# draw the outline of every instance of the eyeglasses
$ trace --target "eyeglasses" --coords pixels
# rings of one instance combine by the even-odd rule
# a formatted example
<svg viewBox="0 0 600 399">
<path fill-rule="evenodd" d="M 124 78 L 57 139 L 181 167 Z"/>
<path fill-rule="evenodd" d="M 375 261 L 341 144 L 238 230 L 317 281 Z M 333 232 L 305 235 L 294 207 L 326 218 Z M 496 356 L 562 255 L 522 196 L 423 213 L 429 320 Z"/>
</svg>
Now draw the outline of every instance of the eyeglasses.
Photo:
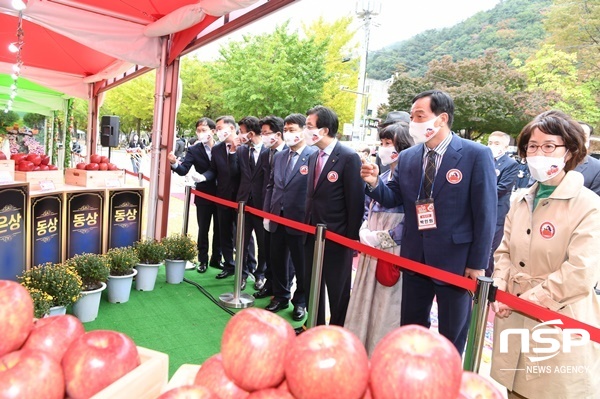
<svg viewBox="0 0 600 399">
<path fill-rule="evenodd" d="M 558 147 L 567 147 L 564 145 L 557 145 L 549 143 L 544 144 L 540 145 L 529 143 L 526 147 L 526 152 L 530 154 L 533 154 L 537 152 L 539 147 L 540 149 L 541 147 L 542 152 L 548 154 L 553 153 L 556 149 Z"/>
</svg>

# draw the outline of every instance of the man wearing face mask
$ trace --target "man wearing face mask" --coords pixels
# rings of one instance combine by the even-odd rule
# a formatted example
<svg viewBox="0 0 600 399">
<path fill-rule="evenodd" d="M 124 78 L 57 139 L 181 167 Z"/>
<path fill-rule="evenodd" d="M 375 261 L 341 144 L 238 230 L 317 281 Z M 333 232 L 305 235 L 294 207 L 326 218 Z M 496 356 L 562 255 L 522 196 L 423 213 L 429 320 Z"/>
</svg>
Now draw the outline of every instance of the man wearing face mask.
<svg viewBox="0 0 600 399">
<path fill-rule="evenodd" d="M 191 177 L 195 184 L 196 190 L 211 195 L 216 195 L 216 187 L 215 180 L 206 181 L 201 174 L 209 170 L 214 142 L 213 137 L 215 126 L 215 122 L 208 118 L 200 118 L 196 124 L 197 144 L 189 147 L 184 159 L 179 164 L 176 156 L 171 152 L 168 157 L 172 170 L 180 176 L 186 176 L 193 165 L 195 170 Z M 196 206 L 198 227 L 198 262 L 197 271 L 204 274 L 208 265 L 220 268 L 221 255 L 216 204 L 199 196 L 195 196 L 194 201 Z M 213 225 L 212 248 L 210 262 L 208 254 L 209 244 L 208 235 L 212 218 Z"/>
<path fill-rule="evenodd" d="M 518 163 L 506 154 L 510 140 L 510 136 L 503 132 L 495 131 L 490 134 L 488 141 L 488 146 L 492 152 L 495 163 L 495 169 L 497 180 L 497 193 L 498 199 L 496 228 L 493 239 L 491 252 L 488 267 L 485 272 L 486 276 L 491 277 L 494 267 L 494 261 L 493 254 L 500 244 L 503 235 L 505 219 L 510 207 L 510 197 L 514 186 L 516 182 L 519 169 Z"/>
<path fill-rule="evenodd" d="M 289 148 L 275 154 L 273 158 L 273 163 L 264 203 L 264 211 L 300 222 L 304 222 L 308 174 L 308 158 L 316 149 L 305 144 L 303 132 L 306 118 L 303 114 L 291 114 L 285 118 L 283 131 L 284 141 Z M 292 316 L 293 320 L 300 321 L 306 316 L 306 304 L 305 287 L 309 282 L 305 280 L 304 249 L 303 249 L 305 234 L 297 230 L 267 221 L 264 226 L 270 234 L 271 240 L 271 250 L 270 254 L 272 279 L 271 284 L 273 298 L 266 309 L 275 312 L 287 308 L 291 300 L 294 306 Z M 295 271 L 296 278 L 296 288 L 293 299 L 290 290 Z M 290 259 L 293 266 L 290 268 Z"/>
<path fill-rule="evenodd" d="M 460 138 L 451 131 L 454 112 L 454 102 L 447 93 L 437 90 L 430 90 L 419 94 L 412 99 L 410 131 L 416 145 L 400 153 L 395 177 L 386 184 L 378 178 L 377 165 L 363 163 L 360 174 L 367 184 L 366 193 L 385 207 L 404 206 L 405 215 L 400 256 L 443 270 L 473 279 L 484 275 L 484 270 L 488 265 L 493 235 L 495 230 L 497 201 L 495 168 L 491 151 L 480 144 Z M 410 271 L 405 271 L 403 275 L 402 292 L 401 325 L 416 324 L 430 328 L 430 312 L 434 297 L 437 298 L 440 333 L 453 342 L 459 353 L 463 352 L 470 320 L 472 303 L 470 294 L 465 290 Z"/>
<path fill-rule="evenodd" d="M 574 169 L 584 175 L 584 186 L 588 188 L 600 196 L 600 160 L 587 155 L 584 160 Z M 593 132 L 593 128 L 588 124 L 584 122 L 579 122 L 585 135 L 585 146 L 589 151 L 590 137 Z"/>
</svg>

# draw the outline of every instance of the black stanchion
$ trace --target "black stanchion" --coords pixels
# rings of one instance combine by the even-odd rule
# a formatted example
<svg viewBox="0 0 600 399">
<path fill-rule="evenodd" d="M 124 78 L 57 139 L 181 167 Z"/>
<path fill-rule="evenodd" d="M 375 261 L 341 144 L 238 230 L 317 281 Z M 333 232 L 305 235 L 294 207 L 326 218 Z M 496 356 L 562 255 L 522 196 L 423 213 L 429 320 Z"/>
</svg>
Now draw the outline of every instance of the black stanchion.
<svg viewBox="0 0 600 399">
<path fill-rule="evenodd" d="M 491 278 L 483 276 L 477 278 L 477 288 L 475 293 L 470 326 L 468 335 L 467 344 L 463 364 L 463 369 L 472 372 L 478 373 L 480 365 L 483 348 L 490 302 L 494 302 L 496 289 Z"/>
</svg>

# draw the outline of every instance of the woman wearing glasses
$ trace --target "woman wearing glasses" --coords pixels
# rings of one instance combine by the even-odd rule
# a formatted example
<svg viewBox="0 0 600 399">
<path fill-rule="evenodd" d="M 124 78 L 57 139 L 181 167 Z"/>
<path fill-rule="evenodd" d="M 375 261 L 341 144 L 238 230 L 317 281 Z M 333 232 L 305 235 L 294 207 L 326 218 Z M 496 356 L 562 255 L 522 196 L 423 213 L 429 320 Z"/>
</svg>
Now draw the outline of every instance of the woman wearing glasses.
<svg viewBox="0 0 600 399">
<path fill-rule="evenodd" d="M 600 301 L 592 288 L 600 276 L 600 198 L 583 186 L 583 176 L 573 170 L 586 156 L 584 135 L 580 125 L 561 111 L 548 111 L 539 115 L 522 130 L 518 138 L 519 156 L 526 157 L 531 176 L 538 181 L 527 191 L 519 195 L 513 203 L 506 220 L 503 240 L 495 255 L 494 283 L 501 289 L 535 304 L 596 327 L 600 327 Z M 563 330 L 551 325 L 539 326 L 540 321 L 516 311 L 501 303 L 493 303 L 496 314 L 491 376 L 509 389 L 508 398 L 596 398 L 600 396 L 600 344 L 587 340 L 584 332 L 579 336 L 567 334 L 573 343 L 563 342 Z"/>
</svg>

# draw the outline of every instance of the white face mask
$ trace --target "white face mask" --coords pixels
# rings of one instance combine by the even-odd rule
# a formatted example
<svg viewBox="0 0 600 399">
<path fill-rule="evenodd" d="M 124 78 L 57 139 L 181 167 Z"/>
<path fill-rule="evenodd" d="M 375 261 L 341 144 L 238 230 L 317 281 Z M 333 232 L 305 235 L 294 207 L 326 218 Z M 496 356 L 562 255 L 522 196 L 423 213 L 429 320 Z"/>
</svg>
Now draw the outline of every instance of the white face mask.
<svg viewBox="0 0 600 399">
<path fill-rule="evenodd" d="M 241 133 L 239 134 L 240 142 L 243 144 L 245 144 L 249 142 L 249 138 L 248 137 L 249 133 Z"/>
<path fill-rule="evenodd" d="M 559 158 L 542 156 L 530 156 L 526 157 L 529 170 L 532 177 L 539 182 L 545 182 L 557 176 L 565 167 L 565 161 L 566 153 L 565 156 Z"/>
<path fill-rule="evenodd" d="M 494 158 L 498 158 L 502 156 L 504 153 L 504 149 L 502 146 L 494 145 L 490 145 L 488 146 L 491 150 Z"/>
<path fill-rule="evenodd" d="M 321 128 L 313 129 L 308 130 L 310 129 L 305 128 L 303 132 L 305 140 L 307 145 L 312 146 L 319 142 L 319 141 L 324 137 L 318 133 L 321 131 Z"/>
<path fill-rule="evenodd" d="M 424 143 L 429 141 L 431 139 L 437 134 L 441 127 L 435 127 L 434 125 L 438 117 L 436 117 L 428 121 L 419 123 L 411 121 L 409 125 L 409 132 L 416 144 Z"/>
<path fill-rule="evenodd" d="M 217 135 L 220 142 L 223 142 L 230 136 L 231 132 L 227 130 L 217 130 Z"/>
<path fill-rule="evenodd" d="M 267 135 L 263 135 L 261 136 L 263 144 L 265 147 L 266 148 L 270 148 L 276 143 L 275 134 L 269 134 Z"/>
<path fill-rule="evenodd" d="M 378 154 L 380 159 L 383 166 L 386 166 L 391 164 L 397 159 L 398 155 L 394 146 L 388 146 L 384 147 L 379 147 Z"/>
<path fill-rule="evenodd" d="M 212 135 L 212 133 L 202 133 L 198 135 L 198 139 L 201 143 L 205 144 L 209 142 L 210 138 Z"/>
<path fill-rule="evenodd" d="M 295 145 L 304 139 L 302 132 L 284 132 L 283 135 L 286 145 L 290 146 L 290 147 Z"/>
</svg>

